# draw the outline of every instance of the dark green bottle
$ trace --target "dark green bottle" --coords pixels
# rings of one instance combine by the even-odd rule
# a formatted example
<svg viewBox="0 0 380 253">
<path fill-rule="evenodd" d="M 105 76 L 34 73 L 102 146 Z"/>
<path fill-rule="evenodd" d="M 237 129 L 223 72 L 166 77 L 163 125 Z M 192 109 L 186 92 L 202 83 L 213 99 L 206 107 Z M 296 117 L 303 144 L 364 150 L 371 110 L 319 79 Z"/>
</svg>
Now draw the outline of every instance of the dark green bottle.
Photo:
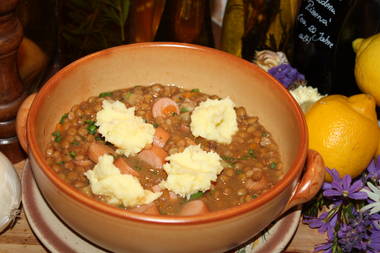
<svg viewBox="0 0 380 253">
<path fill-rule="evenodd" d="M 354 75 L 355 55 L 352 48 L 352 41 L 360 37 L 368 37 L 378 32 L 380 28 L 380 0 L 304 0 L 297 16 L 295 38 L 295 56 L 293 64 L 300 72 L 304 74 L 306 79 L 311 86 L 317 87 L 320 92 L 324 94 L 341 94 L 349 96 L 360 92 L 356 84 Z"/>
</svg>

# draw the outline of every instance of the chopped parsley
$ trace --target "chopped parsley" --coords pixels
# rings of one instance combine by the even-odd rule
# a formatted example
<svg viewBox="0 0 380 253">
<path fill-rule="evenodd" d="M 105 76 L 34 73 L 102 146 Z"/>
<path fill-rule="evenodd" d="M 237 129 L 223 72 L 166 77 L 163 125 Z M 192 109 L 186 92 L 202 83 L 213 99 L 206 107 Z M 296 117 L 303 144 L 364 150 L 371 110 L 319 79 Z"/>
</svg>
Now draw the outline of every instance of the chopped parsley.
<svg viewBox="0 0 380 253">
<path fill-rule="evenodd" d="M 75 146 L 79 146 L 80 144 L 80 142 L 76 140 L 75 140 L 72 142 L 70 143 Z"/>
<path fill-rule="evenodd" d="M 91 120 L 85 120 L 85 123 L 91 125 L 95 124 L 95 121 Z"/>
<path fill-rule="evenodd" d="M 124 100 L 128 100 L 129 98 L 132 94 L 131 92 L 126 92 L 128 93 L 123 94 L 123 98 Z"/>
<path fill-rule="evenodd" d="M 238 169 L 236 170 L 235 171 L 236 175 L 239 175 L 243 173 L 243 170 L 239 169 Z"/>
<path fill-rule="evenodd" d="M 62 161 L 58 161 L 60 162 L 56 162 L 56 164 L 61 165 L 62 165 L 66 162 Z"/>
<path fill-rule="evenodd" d="M 154 128 L 157 128 L 159 125 L 156 123 L 154 123 L 152 124 Z"/>
<path fill-rule="evenodd" d="M 195 193 L 194 193 L 190 196 L 189 200 L 193 200 L 201 198 L 204 194 L 204 193 L 200 191 Z"/>
<path fill-rule="evenodd" d="M 200 92 L 200 89 L 196 88 L 195 89 L 191 89 L 191 92 Z"/>
<path fill-rule="evenodd" d="M 103 141 L 104 139 L 100 136 L 99 135 L 95 137 L 95 140 L 99 141 Z"/>
<path fill-rule="evenodd" d="M 277 163 L 273 162 L 271 162 L 270 165 L 269 165 L 271 169 L 275 169 L 277 167 Z"/>
<path fill-rule="evenodd" d="M 89 134 L 94 135 L 96 134 L 98 127 L 95 125 L 95 121 L 90 120 L 86 120 L 85 123 L 88 124 L 87 128 L 86 128 Z"/>
<path fill-rule="evenodd" d="M 66 118 L 67 120 L 68 116 L 68 113 L 65 113 L 61 118 L 59 122 L 61 124 L 63 124 Z"/>
<path fill-rule="evenodd" d="M 180 109 L 181 114 L 182 113 L 188 112 L 191 110 L 189 108 L 183 107 Z"/>
<path fill-rule="evenodd" d="M 76 152 L 74 151 L 70 151 L 69 153 L 70 157 L 75 158 L 76 156 Z"/>
<path fill-rule="evenodd" d="M 137 171 L 141 171 L 143 169 L 141 168 L 142 167 L 136 166 L 132 169 L 135 169 Z"/>
<path fill-rule="evenodd" d="M 51 134 L 55 137 L 54 140 L 55 142 L 59 143 L 62 139 L 61 133 L 58 131 L 56 131 Z"/>
<path fill-rule="evenodd" d="M 112 96 L 112 92 L 103 92 L 99 94 L 99 97 L 102 98 L 109 96 Z"/>
<path fill-rule="evenodd" d="M 248 155 L 253 158 L 256 158 L 256 155 L 254 150 L 252 149 L 248 149 Z"/>
</svg>

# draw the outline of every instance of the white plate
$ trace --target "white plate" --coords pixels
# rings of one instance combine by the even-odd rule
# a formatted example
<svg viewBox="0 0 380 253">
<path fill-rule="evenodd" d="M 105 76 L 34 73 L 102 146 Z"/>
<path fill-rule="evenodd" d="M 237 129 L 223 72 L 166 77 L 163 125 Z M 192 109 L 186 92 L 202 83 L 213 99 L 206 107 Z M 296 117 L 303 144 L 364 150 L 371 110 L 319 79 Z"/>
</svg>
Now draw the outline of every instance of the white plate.
<svg viewBox="0 0 380 253">
<path fill-rule="evenodd" d="M 28 161 L 26 163 L 23 171 L 22 180 L 22 197 L 23 207 L 29 224 L 33 231 L 47 249 L 53 253 L 59 253 L 63 252 L 68 253 L 74 252 L 87 253 L 103 253 L 109 252 L 93 244 L 77 234 L 66 225 L 59 219 L 48 205 L 42 196 L 36 184 Z M 283 251 L 293 236 L 298 226 L 301 214 L 301 210 L 296 210 L 282 217 L 270 226 L 267 230 L 251 241 L 237 249 L 229 252 L 250 253 L 278 253 Z"/>
</svg>

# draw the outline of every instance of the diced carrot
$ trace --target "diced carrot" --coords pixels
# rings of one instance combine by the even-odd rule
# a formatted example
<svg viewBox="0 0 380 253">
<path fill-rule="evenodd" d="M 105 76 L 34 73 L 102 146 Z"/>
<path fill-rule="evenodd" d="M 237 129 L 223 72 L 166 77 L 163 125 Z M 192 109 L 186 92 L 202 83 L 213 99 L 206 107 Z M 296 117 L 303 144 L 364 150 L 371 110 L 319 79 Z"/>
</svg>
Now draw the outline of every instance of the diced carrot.
<svg viewBox="0 0 380 253">
<path fill-rule="evenodd" d="M 113 154 L 114 152 L 112 148 L 104 144 L 94 142 L 90 144 L 88 150 L 88 155 L 91 160 L 96 163 L 98 162 L 99 157 L 105 154 Z"/>
<path fill-rule="evenodd" d="M 164 147 L 170 136 L 170 134 L 162 128 L 159 127 L 155 129 L 155 133 L 153 139 L 153 144 L 159 147 Z"/>
<path fill-rule="evenodd" d="M 209 212 L 209 211 L 204 201 L 200 200 L 192 200 L 194 201 L 190 201 L 184 205 L 179 213 L 180 216 L 188 216 L 205 214 Z"/>
<path fill-rule="evenodd" d="M 186 92 L 182 93 L 182 96 L 186 98 L 189 98 L 195 95 L 197 93 L 191 92 Z"/>
<path fill-rule="evenodd" d="M 140 213 L 143 213 L 153 215 L 160 215 L 159 211 L 157 207 L 154 203 L 150 203 L 150 204 L 143 205 L 133 208 L 129 209 L 129 211 Z"/>
<path fill-rule="evenodd" d="M 172 114 L 173 113 L 177 113 L 178 115 L 180 111 L 178 106 L 176 102 L 169 98 L 165 97 L 159 99 L 153 104 L 152 109 L 152 113 L 154 118 L 159 117 L 166 117 Z"/>
<path fill-rule="evenodd" d="M 129 174 L 133 176 L 139 176 L 139 173 L 128 165 L 127 161 L 122 157 L 118 157 L 114 162 L 114 165 L 119 169 L 121 174 Z"/>
<path fill-rule="evenodd" d="M 168 155 L 166 151 L 161 148 L 154 145 L 149 149 L 145 149 L 138 154 L 138 158 L 142 160 L 150 165 L 155 168 L 161 168 L 165 161 L 165 159 Z"/>
</svg>

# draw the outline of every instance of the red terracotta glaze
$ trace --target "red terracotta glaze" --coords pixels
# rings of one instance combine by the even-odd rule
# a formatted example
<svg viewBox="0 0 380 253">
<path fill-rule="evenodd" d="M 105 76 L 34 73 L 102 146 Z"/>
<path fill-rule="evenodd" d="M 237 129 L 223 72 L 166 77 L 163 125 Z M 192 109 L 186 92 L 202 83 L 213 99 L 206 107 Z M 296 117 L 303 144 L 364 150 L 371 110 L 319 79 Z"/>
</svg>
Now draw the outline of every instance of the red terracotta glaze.
<svg viewBox="0 0 380 253">
<path fill-rule="evenodd" d="M 319 175 L 324 168 L 318 153 L 311 152 L 316 163 L 310 162 L 305 166 L 308 145 L 306 125 L 302 112 L 296 102 L 284 87 L 268 74 L 253 64 L 234 56 L 214 49 L 187 44 L 169 43 L 139 43 L 108 49 L 85 57 L 67 66 L 51 78 L 38 93 L 30 109 L 27 121 L 27 140 L 33 173 L 43 195 L 47 201 L 65 223 L 87 239 L 105 248 L 119 252 L 223 252 L 235 247 L 251 238 L 263 229 L 288 208 L 307 200 L 315 195 L 323 181 L 322 177 L 304 177 L 299 187 L 301 173 L 305 170 L 304 175 Z M 102 92 L 137 85 L 149 85 L 154 83 L 173 84 L 189 89 L 198 88 L 203 92 L 224 97 L 228 96 L 238 105 L 245 106 L 249 113 L 258 116 L 262 124 L 271 132 L 279 146 L 283 162 L 288 171 L 282 180 L 268 192 L 256 199 L 241 206 L 202 215 L 185 217 L 150 215 L 125 211 L 96 201 L 87 197 L 64 183 L 47 164 L 44 158 L 44 150 L 49 140 L 54 126 L 61 116 L 75 104 Z"/>
</svg>

